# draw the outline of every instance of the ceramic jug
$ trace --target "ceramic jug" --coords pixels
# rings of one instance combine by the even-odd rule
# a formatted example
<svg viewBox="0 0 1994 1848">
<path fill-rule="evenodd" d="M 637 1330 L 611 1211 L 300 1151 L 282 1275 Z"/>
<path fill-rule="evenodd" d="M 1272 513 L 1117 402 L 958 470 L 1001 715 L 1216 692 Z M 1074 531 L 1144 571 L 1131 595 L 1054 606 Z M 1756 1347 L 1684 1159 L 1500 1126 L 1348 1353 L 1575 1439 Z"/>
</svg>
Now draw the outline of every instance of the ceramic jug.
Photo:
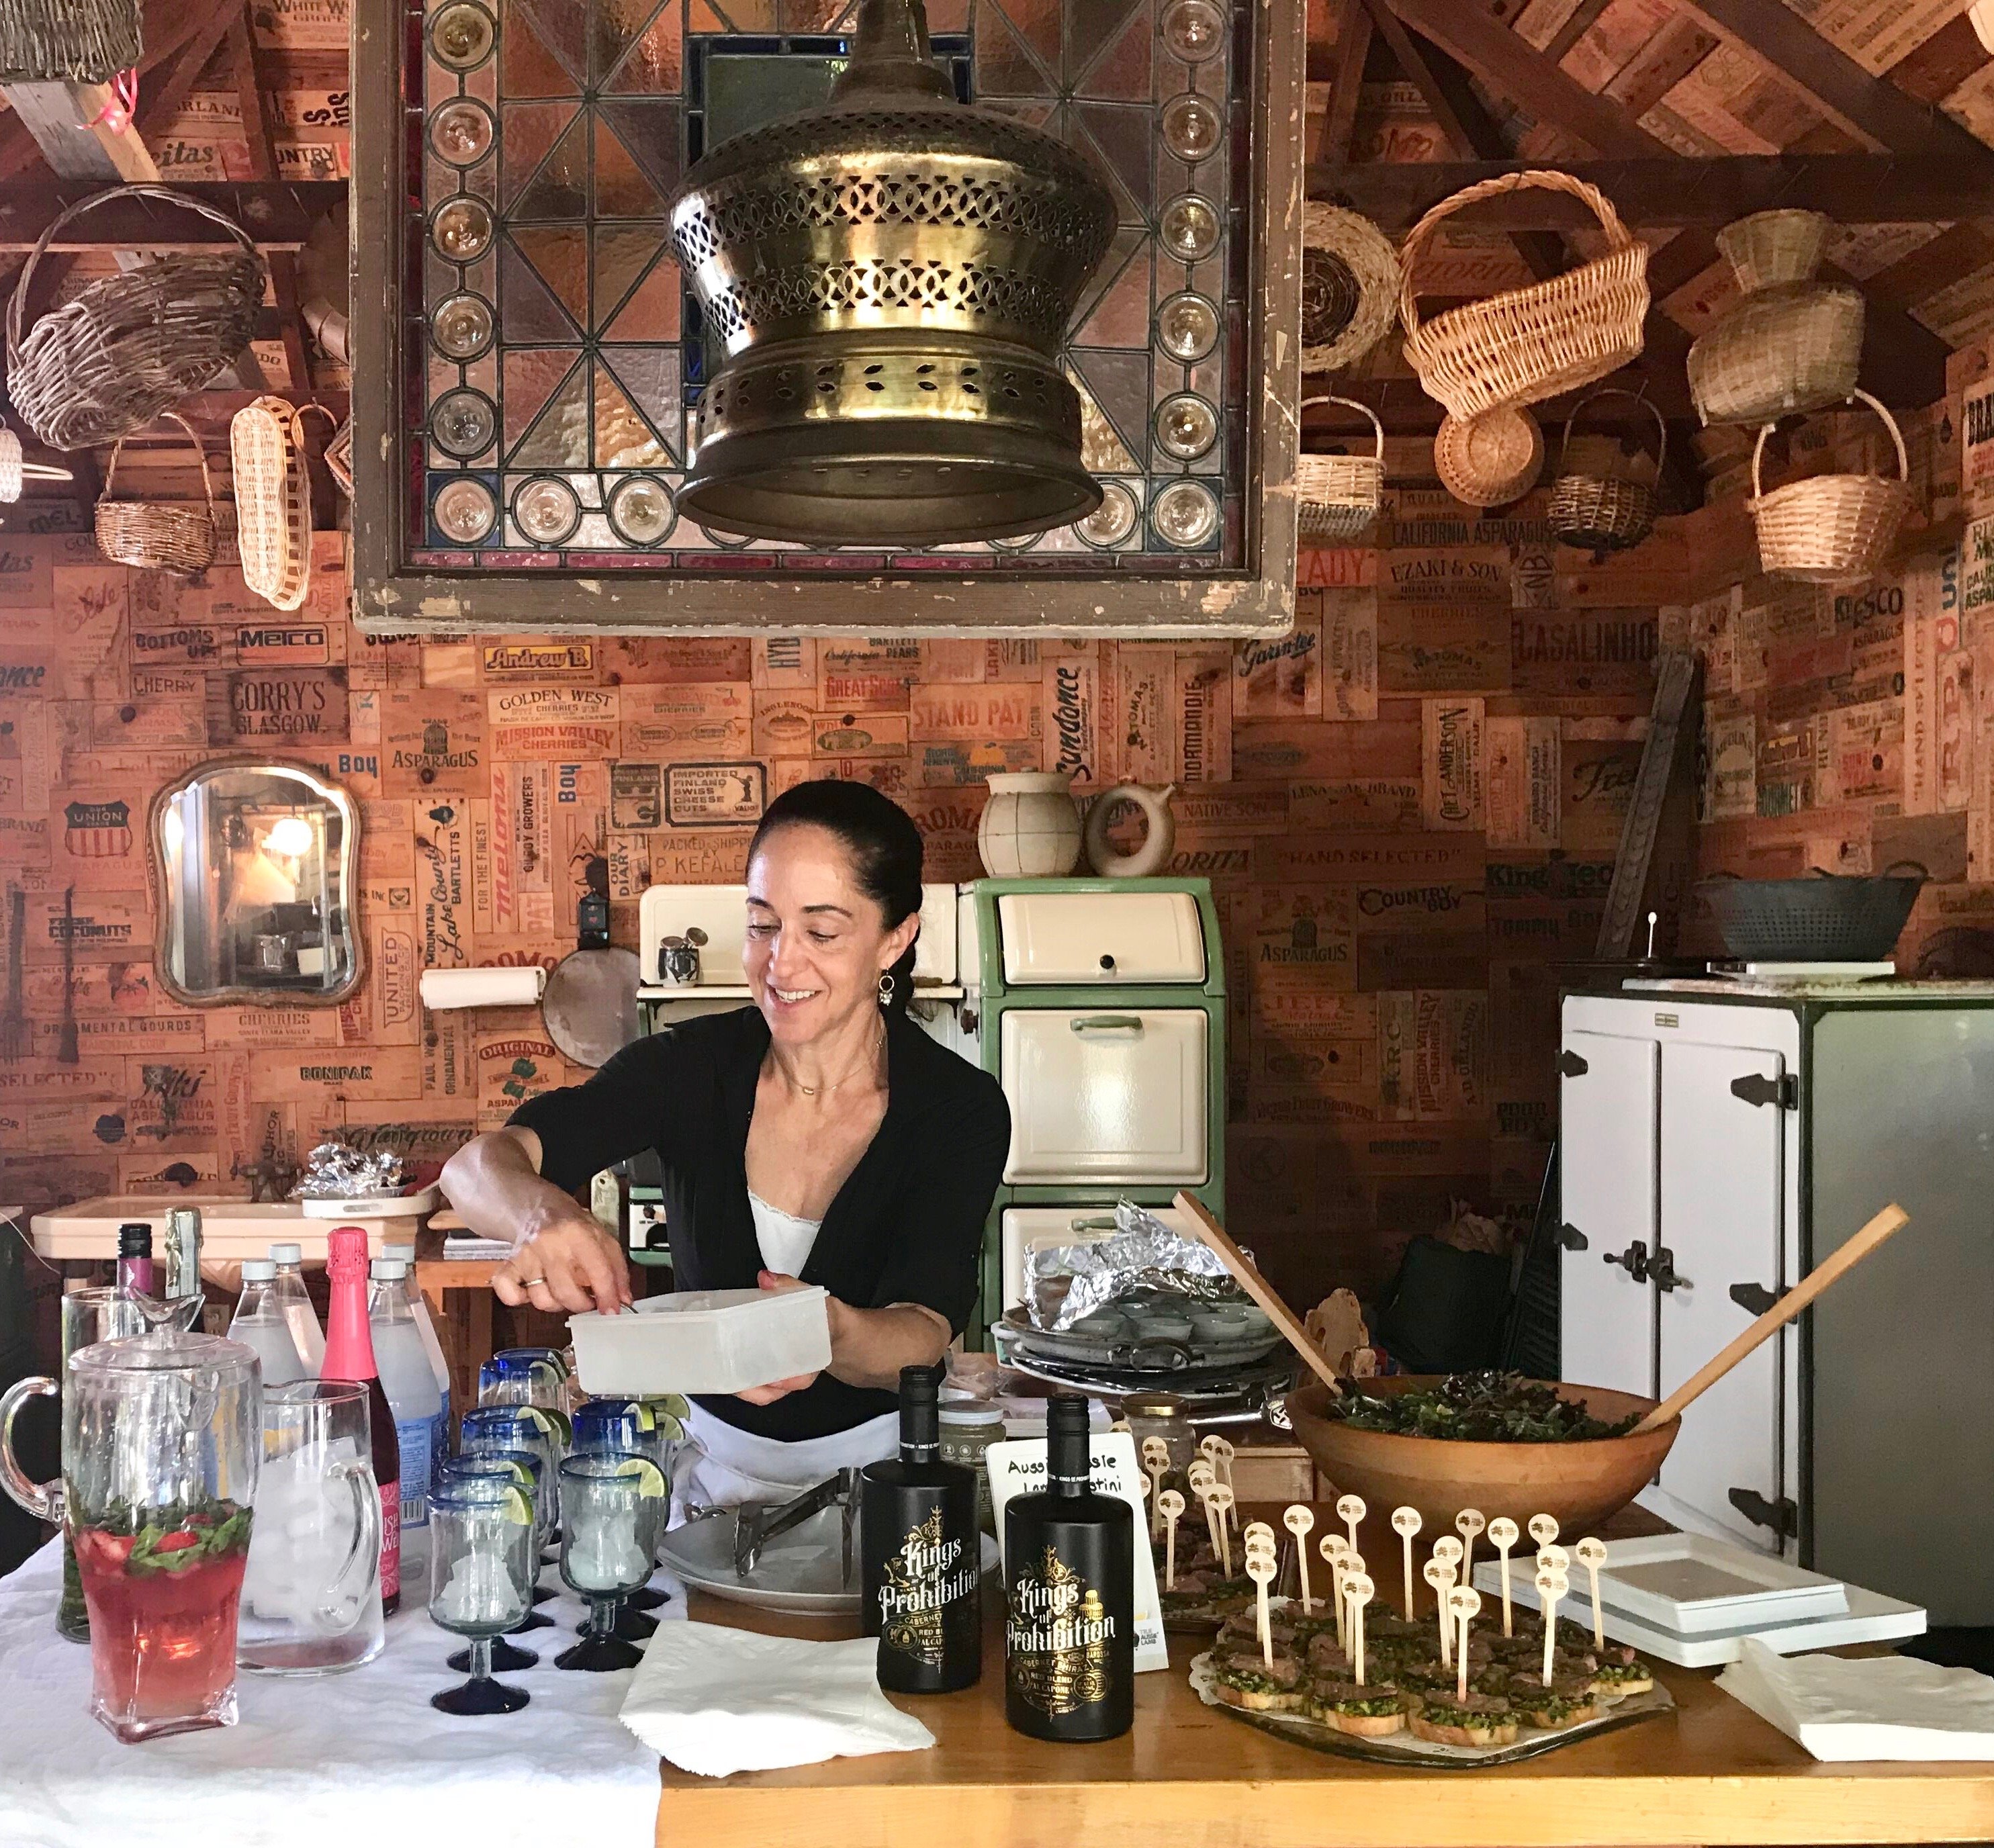
<svg viewBox="0 0 1994 1848">
<path fill-rule="evenodd" d="M 989 876 L 1001 878 L 1063 877 L 1072 872 L 1078 860 L 1081 834 L 1079 816 L 1070 791 L 1070 778 L 1064 772 L 995 773 L 987 779 L 989 794 L 978 830 L 979 853 Z"/>
<path fill-rule="evenodd" d="M 1168 865 L 1174 844 L 1174 823 L 1169 806 L 1175 785 L 1156 792 L 1132 783 L 1118 785 L 1098 798 L 1089 809 L 1084 831 L 1087 860 L 1094 873 L 1102 877 L 1139 878 L 1158 874 Z M 1124 802 L 1133 804 L 1142 812 L 1146 829 L 1141 844 L 1128 854 L 1119 853 L 1109 838 L 1109 823 L 1115 810 Z"/>
</svg>

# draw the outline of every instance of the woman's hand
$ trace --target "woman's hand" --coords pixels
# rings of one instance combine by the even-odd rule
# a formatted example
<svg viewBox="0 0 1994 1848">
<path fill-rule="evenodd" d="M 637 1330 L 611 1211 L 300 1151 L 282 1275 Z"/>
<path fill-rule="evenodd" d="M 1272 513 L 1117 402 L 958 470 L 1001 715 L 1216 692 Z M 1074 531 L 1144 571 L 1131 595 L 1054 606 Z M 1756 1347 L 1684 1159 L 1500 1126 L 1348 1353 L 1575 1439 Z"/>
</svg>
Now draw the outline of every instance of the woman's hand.
<svg viewBox="0 0 1994 1848">
<path fill-rule="evenodd" d="M 492 1287 L 501 1301 L 513 1307 L 525 1305 L 549 1312 L 596 1311 L 611 1315 L 629 1306 L 632 1300 L 626 1261 L 617 1244 L 598 1221 L 570 1203 L 570 1211 L 547 1218 L 493 1275 Z"/>
<path fill-rule="evenodd" d="M 889 1391 L 897 1390 L 903 1367 L 931 1364 L 945 1352 L 952 1333 L 947 1323 L 936 1311 L 914 1304 L 897 1304 L 876 1309 L 860 1309 L 830 1296 L 826 1305 L 832 1360 L 826 1372 L 848 1385 Z M 738 1396 L 751 1404 L 765 1405 L 807 1387 L 819 1376 L 814 1374 L 797 1376 L 742 1391 Z M 795 1277 L 763 1270 L 758 1275 L 759 1288 L 773 1291 L 803 1287 Z"/>
<path fill-rule="evenodd" d="M 769 1405 L 793 1392 L 806 1389 L 819 1377 L 815 1372 L 770 1382 L 761 1386 L 743 1390 L 736 1395 L 747 1403 L 757 1405 Z M 803 1287 L 797 1277 L 763 1269 L 758 1275 L 758 1286 L 766 1292 L 791 1290 Z M 827 1298 L 827 1309 L 831 1326 L 834 1358 L 838 1350 L 838 1319 L 841 1312 L 849 1313 L 845 1306 L 834 1298 Z"/>
</svg>

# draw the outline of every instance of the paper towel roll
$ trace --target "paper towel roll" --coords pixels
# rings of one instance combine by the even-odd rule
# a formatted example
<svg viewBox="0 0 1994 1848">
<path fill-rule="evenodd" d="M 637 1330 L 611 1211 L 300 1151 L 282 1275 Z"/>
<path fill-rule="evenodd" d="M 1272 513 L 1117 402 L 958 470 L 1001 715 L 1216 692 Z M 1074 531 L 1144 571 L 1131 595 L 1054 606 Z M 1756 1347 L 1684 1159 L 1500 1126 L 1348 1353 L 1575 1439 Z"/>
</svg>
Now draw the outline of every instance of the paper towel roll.
<svg viewBox="0 0 1994 1848">
<path fill-rule="evenodd" d="M 424 970 L 420 978 L 420 995 L 424 1006 L 433 1011 L 475 1008 L 532 1005 L 539 1003 L 546 986 L 546 970 L 536 967 Z"/>
</svg>

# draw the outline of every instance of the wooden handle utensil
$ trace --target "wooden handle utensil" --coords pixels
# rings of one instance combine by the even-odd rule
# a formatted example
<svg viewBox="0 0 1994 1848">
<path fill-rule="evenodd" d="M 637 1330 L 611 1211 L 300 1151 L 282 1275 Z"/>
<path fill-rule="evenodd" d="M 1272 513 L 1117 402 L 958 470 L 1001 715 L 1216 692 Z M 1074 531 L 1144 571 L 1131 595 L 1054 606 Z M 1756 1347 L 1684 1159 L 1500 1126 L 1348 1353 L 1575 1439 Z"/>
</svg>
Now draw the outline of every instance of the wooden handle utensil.
<svg viewBox="0 0 1994 1848">
<path fill-rule="evenodd" d="M 1302 1323 L 1272 1288 L 1202 1203 L 1186 1192 L 1176 1194 L 1173 1204 L 1187 1217 L 1197 1236 L 1221 1257 L 1238 1282 L 1328 1389 L 1332 1398 L 1341 1395 L 1334 1367 L 1308 1336 Z"/>
</svg>

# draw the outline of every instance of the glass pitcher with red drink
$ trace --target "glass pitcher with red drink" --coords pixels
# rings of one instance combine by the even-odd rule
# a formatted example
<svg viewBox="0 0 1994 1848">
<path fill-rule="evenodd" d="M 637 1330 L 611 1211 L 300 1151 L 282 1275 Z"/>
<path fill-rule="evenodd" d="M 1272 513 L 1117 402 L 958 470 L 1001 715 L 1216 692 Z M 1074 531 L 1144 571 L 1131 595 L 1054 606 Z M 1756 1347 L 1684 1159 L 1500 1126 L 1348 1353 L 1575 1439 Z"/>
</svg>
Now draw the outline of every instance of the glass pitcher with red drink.
<svg viewBox="0 0 1994 1848">
<path fill-rule="evenodd" d="M 259 1362 L 248 1347 L 211 1336 L 163 1331 L 88 1345 L 70 1357 L 63 1398 L 63 1482 L 35 1490 L 42 1518 L 63 1521 L 76 1559 L 88 1610 L 93 1668 L 92 1713 L 125 1742 L 235 1722 L 238 1619 L 260 1453 L 262 1415 Z"/>
</svg>

